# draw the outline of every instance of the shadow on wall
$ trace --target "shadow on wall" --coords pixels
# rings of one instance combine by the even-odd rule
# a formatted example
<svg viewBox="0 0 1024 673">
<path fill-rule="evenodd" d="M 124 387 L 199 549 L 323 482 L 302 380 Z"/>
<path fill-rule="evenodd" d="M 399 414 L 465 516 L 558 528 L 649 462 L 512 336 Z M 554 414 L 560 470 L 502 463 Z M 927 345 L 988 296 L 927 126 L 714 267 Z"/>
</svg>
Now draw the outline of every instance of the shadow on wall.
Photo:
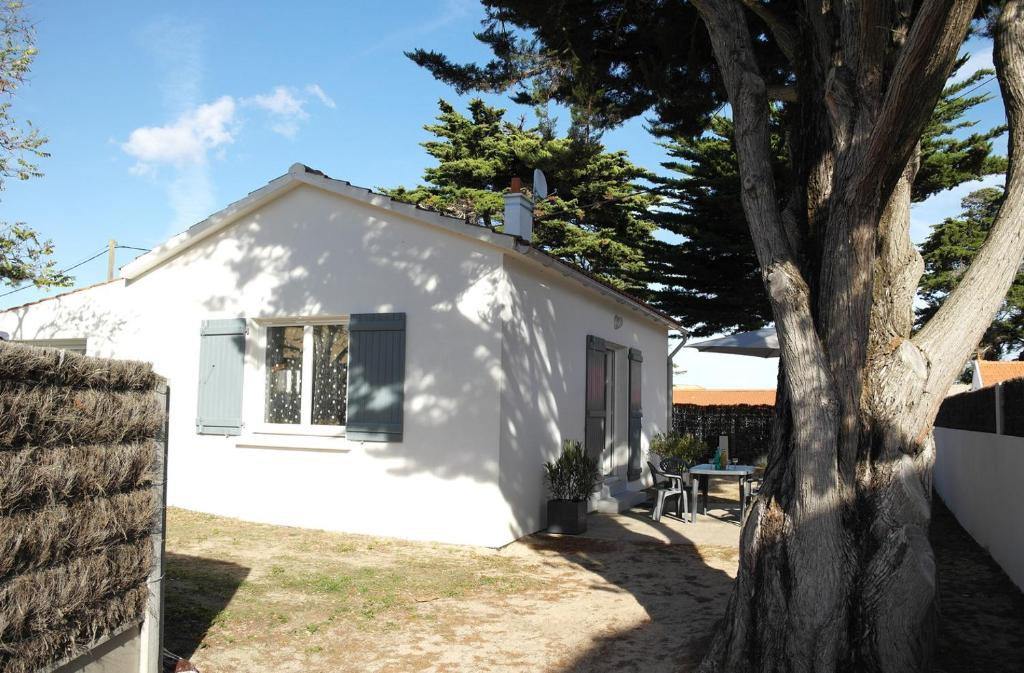
<svg viewBox="0 0 1024 673">
<path fill-rule="evenodd" d="M 57 305 L 53 315 L 50 319 L 30 329 L 25 328 L 26 317 L 35 306 L 30 305 L 13 311 L 17 322 L 11 333 L 12 338 L 28 340 L 56 338 L 88 338 L 90 354 L 95 350 L 97 344 L 104 345 L 113 342 L 129 323 L 126 316 L 113 314 L 102 306 L 90 304 L 79 296 L 73 295 L 67 300 L 59 298 L 53 300 Z"/>
<path fill-rule="evenodd" d="M 166 650 L 179 657 L 189 659 L 195 652 L 209 630 L 248 576 L 249 568 L 228 561 L 171 553 L 166 553 L 165 592 L 164 645 Z M 169 666 L 173 670 L 174 660 Z"/>
<path fill-rule="evenodd" d="M 528 451 L 535 468 L 501 480 L 501 489 L 507 502 L 517 502 L 543 491 L 542 452 L 555 453 L 560 445 L 558 397 L 566 392 L 558 350 L 547 350 L 543 335 L 551 333 L 556 320 L 551 302 L 535 301 L 531 307 L 511 306 L 505 293 L 500 258 L 448 234 L 424 229 L 393 214 L 382 220 L 360 203 L 341 209 L 332 199 L 330 217 L 303 215 L 312 211 L 288 206 L 291 199 L 306 192 L 300 188 L 234 229 L 230 240 L 222 239 L 183 254 L 189 262 L 230 252 L 231 293 L 206 299 L 203 307 L 212 313 L 236 311 L 244 297 L 260 296 L 264 316 L 310 315 L 361 312 L 408 312 L 407 353 L 417 351 L 420 359 L 407 358 L 405 412 L 406 442 L 367 446 L 368 453 L 388 462 L 388 471 L 395 475 L 430 474 L 443 479 L 470 479 L 483 484 L 498 483 L 499 471 L 496 426 L 487 419 L 496 418 L 502 375 L 501 330 L 511 315 L 522 316 L 522 335 L 530 361 L 523 371 L 554 373 L 540 377 L 530 374 L 531 397 L 518 399 L 506 424 L 514 429 L 529 421 L 523 415 L 524 404 L 544 415 L 545 446 L 519 447 L 513 439 L 513 451 Z M 423 361 L 433 342 L 441 345 L 436 360 Z M 480 447 L 477 437 L 488 436 L 494 447 Z M 451 357 L 453 342 L 461 345 L 453 361 Z M 453 261 L 453 255 L 464 248 L 466 252 Z M 380 278 L 387 278 L 387 288 L 380 287 Z M 550 380 L 562 389 L 548 389 Z M 370 211 L 369 224 L 360 218 Z"/>
</svg>

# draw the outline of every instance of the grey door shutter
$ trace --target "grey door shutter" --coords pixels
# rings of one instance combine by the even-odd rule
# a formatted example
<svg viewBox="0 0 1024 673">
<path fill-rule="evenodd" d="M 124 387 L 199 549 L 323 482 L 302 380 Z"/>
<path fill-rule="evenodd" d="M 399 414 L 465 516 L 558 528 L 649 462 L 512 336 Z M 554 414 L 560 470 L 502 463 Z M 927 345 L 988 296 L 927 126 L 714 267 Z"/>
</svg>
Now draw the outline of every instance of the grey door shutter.
<svg viewBox="0 0 1024 673">
<path fill-rule="evenodd" d="M 242 423 L 242 392 L 246 323 L 245 318 L 204 321 L 201 326 L 200 362 L 199 369 L 196 428 L 198 434 L 240 435 Z"/>
<path fill-rule="evenodd" d="M 606 438 L 607 409 L 606 402 L 606 345 L 604 340 L 595 336 L 588 336 L 586 348 L 586 391 L 584 441 L 585 452 L 592 458 L 599 460 L 605 446 Z"/>
<path fill-rule="evenodd" d="M 399 442 L 403 440 L 403 422 L 406 314 L 402 313 L 385 313 L 381 314 L 353 314 L 349 322 L 350 338 L 346 433 L 350 439 L 366 441 Z"/>
<path fill-rule="evenodd" d="M 642 470 L 641 441 L 642 407 L 641 393 L 642 389 L 642 366 L 643 358 L 640 349 L 630 348 L 628 353 L 629 365 L 629 409 L 628 432 L 628 445 L 629 451 L 627 476 L 630 481 L 640 478 Z"/>
</svg>

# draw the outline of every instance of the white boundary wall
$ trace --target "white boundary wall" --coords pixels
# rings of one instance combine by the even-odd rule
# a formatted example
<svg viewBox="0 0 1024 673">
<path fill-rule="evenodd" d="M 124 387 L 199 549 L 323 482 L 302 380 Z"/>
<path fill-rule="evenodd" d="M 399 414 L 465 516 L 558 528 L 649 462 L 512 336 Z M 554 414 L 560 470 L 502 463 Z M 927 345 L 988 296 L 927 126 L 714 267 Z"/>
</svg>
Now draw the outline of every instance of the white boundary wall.
<svg viewBox="0 0 1024 673">
<path fill-rule="evenodd" d="M 936 427 L 934 433 L 936 444 L 936 461 L 934 475 L 934 487 L 961 524 L 991 555 L 1019 588 L 1024 589 L 1024 499 L 1022 493 L 1024 482 L 1024 437 L 1018 437 Z"/>
</svg>

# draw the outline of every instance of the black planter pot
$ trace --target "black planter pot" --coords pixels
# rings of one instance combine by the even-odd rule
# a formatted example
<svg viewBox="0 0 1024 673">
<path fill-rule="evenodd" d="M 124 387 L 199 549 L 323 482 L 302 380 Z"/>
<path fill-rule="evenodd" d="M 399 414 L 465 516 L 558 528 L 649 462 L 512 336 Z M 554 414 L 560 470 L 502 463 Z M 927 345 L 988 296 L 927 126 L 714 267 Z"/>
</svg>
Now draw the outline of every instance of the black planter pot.
<svg viewBox="0 0 1024 673">
<path fill-rule="evenodd" d="M 562 534 L 580 534 L 587 531 L 587 501 L 555 500 L 548 500 L 547 509 L 548 532 Z"/>
</svg>

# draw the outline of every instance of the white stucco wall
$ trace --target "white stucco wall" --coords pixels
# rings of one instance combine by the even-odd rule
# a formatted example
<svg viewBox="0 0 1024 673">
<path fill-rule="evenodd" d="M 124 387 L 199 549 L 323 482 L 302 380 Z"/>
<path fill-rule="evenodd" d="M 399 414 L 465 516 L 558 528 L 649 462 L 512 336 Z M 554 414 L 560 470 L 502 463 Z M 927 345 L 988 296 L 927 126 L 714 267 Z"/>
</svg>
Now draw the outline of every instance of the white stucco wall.
<svg viewBox="0 0 1024 673">
<path fill-rule="evenodd" d="M 301 184 L 134 280 L 118 281 L 0 313 L 0 328 L 18 339 L 88 337 L 88 354 L 149 360 L 171 386 L 168 500 L 171 505 L 256 521 L 416 539 L 498 546 L 546 525 L 538 516 L 545 500 L 540 465 L 556 451 L 561 437 L 582 437 L 585 336 L 592 333 L 644 351 L 644 442 L 665 425 L 665 331 L 624 307 L 602 299 L 554 273 L 531 271 L 527 262 L 505 262 L 519 253 L 470 239 L 373 205 Z M 258 367 L 261 321 L 273 318 L 318 317 L 393 311 L 407 313 L 404 441 L 393 443 L 353 442 L 343 438 L 269 436 L 253 432 L 261 417 L 265 375 Z M 200 324 L 204 320 L 239 317 L 249 320 L 242 414 L 247 427 L 240 438 L 197 435 L 195 429 Z M 615 312 L 625 317 L 623 329 L 612 330 Z"/>
<path fill-rule="evenodd" d="M 512 256 L 505 256 L 505 266 L 509 282 L 509 315 L 504 322 L 502 403 L 501 410 L 501 492 L 510 504 L 512 532 L 516 536 L 545 527 L 547 493 L 543 478 L 543 463 L 558 456 L 563 438 L 584 441 L 586 369 L 586 336 L 599 336 L 611 344 L 641 349 L 644 359 L 642 370 L 642 454 L 645 462 L 651 437 L 667 428 L 667 332 L 627 306 L 599 296 L 575 292 L 574 283 L 555 270 L 539 269 Z M 626 420 L 623 407 L 618 415 L 623 431 Z M 613 326 L 616 314 L 624 319 L 620 328 Z M 630 487 L 641 488 L 640 480 Z"/>
<path fill-rule="evenodd" d="M 302 185 L 133 282 L 107 285 L 0 315 L 0 328 L 19 338 L 89 336 L 89 354 L 150 359 L 172 389 L 168 494 L 170 505 L 259 521 L 448 542 L 500 545 L 511 539 L 494 523 L 508 517 L 498 486 L 498 431 L 501 327 L 491 310 L 502 275 L 500 251 L 312 187 Z M 242 447 L 252 438 L 200 436 L 195 431 L 200 322 L 209 318 L 310 316 L 397 311 L 407 313 L 406 394 L 403 443 L 350 442 L 344 439 L 294 440 L 291 448 Z M 248 337 L 243 403 L 247 425 L 253 421 L 250 408 L 263 397 L 263 375 L 254 368 L 253 329 Z"/>
<path fill-rule="evenodd" d="M 1021 515 L 1020 498 L 1021 479 L 1024 474 L 1024 438 L 936 427 L 934 431 L 936 446 L 936 461 L 934 473 L 934 488 L 962 525 L 991 555 L 1017 585 L 1024 590 L 1024 519 Z"/>
</svg>

